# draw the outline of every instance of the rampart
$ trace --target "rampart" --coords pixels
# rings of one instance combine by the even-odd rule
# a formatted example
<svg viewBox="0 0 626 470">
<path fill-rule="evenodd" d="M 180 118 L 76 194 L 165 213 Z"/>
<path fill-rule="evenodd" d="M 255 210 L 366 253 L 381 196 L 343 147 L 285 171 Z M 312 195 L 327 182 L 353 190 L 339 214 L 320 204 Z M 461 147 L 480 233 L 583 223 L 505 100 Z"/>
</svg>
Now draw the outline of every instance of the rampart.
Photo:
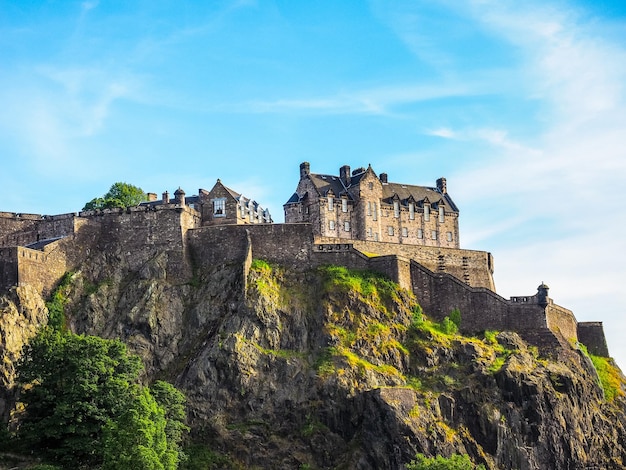
<svg viewBox="0 0 626 470">
<path fill-rule="evenodd" d="M 24 246 L 44 240 L 66 236 L 73 234 L 77 228 L 77 214 L 73 213 L 63 214 L 53 216 L 30 214 L 20 214 L 4 212 L 0 212 L 0 247 L 11 246 Z"/>
<path fill-rule="evenodd" d="M 412 259 L 425 266 L 433 272 L 449 273 L 472 287 L 485 287 L 495 292 L 495 285 L 493 279 L 493 258 L 490 253 L 481 251 L 450 248 L 380 242 L 369 242 L 357 240 L 348 241 L 358 250 L 369 255 L 398 255 L 408 259 Z M 329 238 L 319 238 L 315 242 L 327 244 L 337 243 L 337 239 Z"/>
<path fill-rule="evenodd" d="M 402 286 L 413 291 L 426 314 L 440 321 L 456 308 L 462 312 L 462 331 L 473 333 L 488 329 L 516 331 L 535 344 L 553 346 L 580 339 L 594 353 L 608 355 L 601 323 L 577 323 L 572 312 L 537 294 L 506 299 L 493 292 L 493 260 L 488 252 L 373 242 L 352 241 L 338 244 L 336 239 L 315 239 L 309 223 L 201 226 L 200 213 L 187 206 L 169 204 L 89 212 L 47 217 L 0 213 L 0 236 L 3 241 L 20 240 L 39 249 L 17 246 L 0 248 L 0 288 L 29 283 L 46 295 L 66 271 L 76 269 L 86 257 L 101 256 L 109 263 L 143 275 L 163 275 L 172 283 L 187 282 L 193 277 L 193 268 L 212 268 L 226 264 L 240 264 L 244 275 L 251 258 L 259 258 L 293 269 L 304 270 L 327 264 L 341 265 L 354 269 L 371 269 L 385 274 Z"/>
</svg>

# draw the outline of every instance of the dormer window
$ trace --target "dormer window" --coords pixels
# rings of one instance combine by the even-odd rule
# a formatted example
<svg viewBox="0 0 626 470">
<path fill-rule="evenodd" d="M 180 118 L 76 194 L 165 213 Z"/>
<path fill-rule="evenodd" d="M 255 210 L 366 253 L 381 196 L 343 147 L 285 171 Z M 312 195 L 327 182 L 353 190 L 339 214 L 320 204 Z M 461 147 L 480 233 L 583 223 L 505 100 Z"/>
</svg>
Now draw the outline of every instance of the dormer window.
<svg viewBox="0 0 626 470">
<path fill-rule="evenodd" d="M 394 200 L 393 202 L 394 212 L 394 216 L 395 218 L 399 218 L 400 216 L 400 204 L 398 200 Z"/>
<path fill-rule="evenodd" d="M 225 202 L 226 202 L 225 198 L 218 198 L 220 199 L 215 199 L 211 202 L 213 202 L 213 216 L 216 217 L 225 217 Z"/>
<path fill-rule="evenodd" d="M 439 211 L 439 222 L 442 223 L 445 221 L 445 214 L 444 207 L 440 205 L 438 209 Z"/>
<path fill-rule="evenodd" d="M 346 197 L 342 198 L 342 212 L 348 212 L 348 201 Z"/>
<path fill-rule="evenodd" d="M 334 198 L 332 195 L 328 195 L 327 197 L 328 209 L 329 211 L 333 211 L 334 209 Z"/>
<path fill-rule="evenodd" d="M 429 221 L 430 219 L 430 206 L 426 204 L 424 204 L 424 221 Z"/>
<path fill-rule="evenodd" d="M 414 220 L 415 218 L 415 205 L 412 201 L 410 204 L 409 202 L 409 218 L 410 220 Z"/>
</svg>

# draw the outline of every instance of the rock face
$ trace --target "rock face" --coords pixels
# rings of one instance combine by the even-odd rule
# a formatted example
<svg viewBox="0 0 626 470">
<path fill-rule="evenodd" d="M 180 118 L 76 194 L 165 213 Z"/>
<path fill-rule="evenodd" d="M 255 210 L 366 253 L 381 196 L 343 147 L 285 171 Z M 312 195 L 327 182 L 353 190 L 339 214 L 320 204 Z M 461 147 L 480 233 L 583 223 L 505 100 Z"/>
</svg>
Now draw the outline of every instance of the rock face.
<svg viewBox="0 0 626 470">
<path fill-rule="evenodd" d="M 591 359 L 575 347 L 543 352 L 528 346 L 514 333 L 487 334 L 484 339 L 445 334 L 422 318 L 414 295 L 379 277 L 351 273 L 336 267 L 294 272 L 256 260 L 248 272 L 238 263 L 197 269 L 188 283 L 174 283 L 167 279 L 167 252 L 153 253 L 141 263 L 129 264 L 109 251 L 91 255 L 69 279 L 65 319 L 71 331 L 123 339 L 147 366 L 145 380 L 166 379 L 176 384 L 188 396 L 188 415 L 194 441 L 224 455 L 222 468 L 402 469 L 419 452 L 431 455 L 462 453 L 491 469 L 614 469 L 626 467 L 626 406 L 623 377 L 619 374 L 614 394 L 606 398 Z M 6 420 L 12 397 L 13 365 L 21 348 L 48 317 L 41 297 L 20 287 L 0 300 L 0 350 L 3 360 L 0 412 Z"/>
</svg>

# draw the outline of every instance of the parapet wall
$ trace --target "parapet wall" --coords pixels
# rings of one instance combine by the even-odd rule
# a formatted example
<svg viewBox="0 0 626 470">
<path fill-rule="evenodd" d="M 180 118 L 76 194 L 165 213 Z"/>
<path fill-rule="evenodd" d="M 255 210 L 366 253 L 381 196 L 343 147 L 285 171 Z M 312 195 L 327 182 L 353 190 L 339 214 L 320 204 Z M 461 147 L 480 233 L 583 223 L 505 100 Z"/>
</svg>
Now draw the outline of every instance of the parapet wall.
<svg viewBox="0 0 626 470">
<path fill-rule="evenodd" d="M 75 220 L 78 214 L 72 213 L 51 216 L 32 214 L 18 214 L 14 213 L 0 212 L 0 247 L 5 246 L 23 246 L 35 243 L 41 240 L 56 238 L 73 234 L 75 230 Z"/>
<path fill-rule="evenodd" d="M 343 240 L 352 244 L 356 249 L 368 254 L 385 255 L 398 255 L 405 258 L 414 260 L 423 265 L 433 272 L 449 273 L 472 287 L 484 287 L 495 292 L 495 286 L 493 278 L 493 259 L 490 253 L 481 251 L 416 245 L 409 245 L 381 242 L 369 242 L 357 240 Z M 328 244 L 337 243 L 337 239 L 329 238 L 319 238 L 315 242 Z"/>
<path fill-rule="evenodd" d="M 605 357 L 609 357 L 609 353 L 606 341 L 602 322 L 580 322 L 577 326 L 578 340 L 586 346 L 591 354 Z"/>
<path fill-rule="evenodd" d="M 547 305 L 541 305 L 537 295 L 513 298 L 508 300 L 485 288 L 472 288 L 447 273 L 434 273 L 417 262 L 411 261 L 412 289 L 425 313 L 439 321 L 456 309 L 461 311 L 461 329 L 469 334 L 487 330 L 508 330 L 517 332 L 530 341 L 541 346 L 555 346 L 577 340 L 580 329 L 572 312 L 555 304 L 550 298 Z M 601 341 L 595 338 L 592 344 L 601 344 Z M 594 331 L 590 326 L 586 331 Z M 602 336 L 596 331 L 596 337 Z M 590 332 L 589 337 L 595 333 Z M 604 353 L 609 354 L 605 348 Z"/>
</svg>

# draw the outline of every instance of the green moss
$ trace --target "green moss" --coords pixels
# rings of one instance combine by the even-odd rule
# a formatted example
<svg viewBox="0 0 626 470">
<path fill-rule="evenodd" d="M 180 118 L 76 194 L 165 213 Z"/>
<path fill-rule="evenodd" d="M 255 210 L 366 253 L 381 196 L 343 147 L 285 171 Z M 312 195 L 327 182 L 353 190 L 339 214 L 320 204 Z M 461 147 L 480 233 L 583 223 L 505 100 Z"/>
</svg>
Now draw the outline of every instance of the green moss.
<svg viewBox="0 0 626 470">
<path fill-rule="evenodd" d="M 214 451 L 203 445 L 195 444 L 185 448 L 185 453 L 187 457 L 185 462 L 181 463 L 180 468 L 182 470 L 202 470 L 225 469 L 234 470 L 241 467 L 235 465 L 228 457 Z"/>
<path fill-rule="evenodd" d="M 612 359 L 589 354 L 591 359 L 600 379 L 600 383 L 604 391 L 605 400 L 608 402 L 613 402 L 617 396 L 624 396 L 623 386 L 625 385 L 619 370 L 615 365 Z"/>
<path fill-rule="evenodd" d="M 58 332 L 66 329 L 66 321 L 65 306 L 68 301 L 68 297 L 74 273 L 73 272 L 69 272 L 64 275 L 46 303 L 49 312 L 48 325 Z"/>
</svg>

